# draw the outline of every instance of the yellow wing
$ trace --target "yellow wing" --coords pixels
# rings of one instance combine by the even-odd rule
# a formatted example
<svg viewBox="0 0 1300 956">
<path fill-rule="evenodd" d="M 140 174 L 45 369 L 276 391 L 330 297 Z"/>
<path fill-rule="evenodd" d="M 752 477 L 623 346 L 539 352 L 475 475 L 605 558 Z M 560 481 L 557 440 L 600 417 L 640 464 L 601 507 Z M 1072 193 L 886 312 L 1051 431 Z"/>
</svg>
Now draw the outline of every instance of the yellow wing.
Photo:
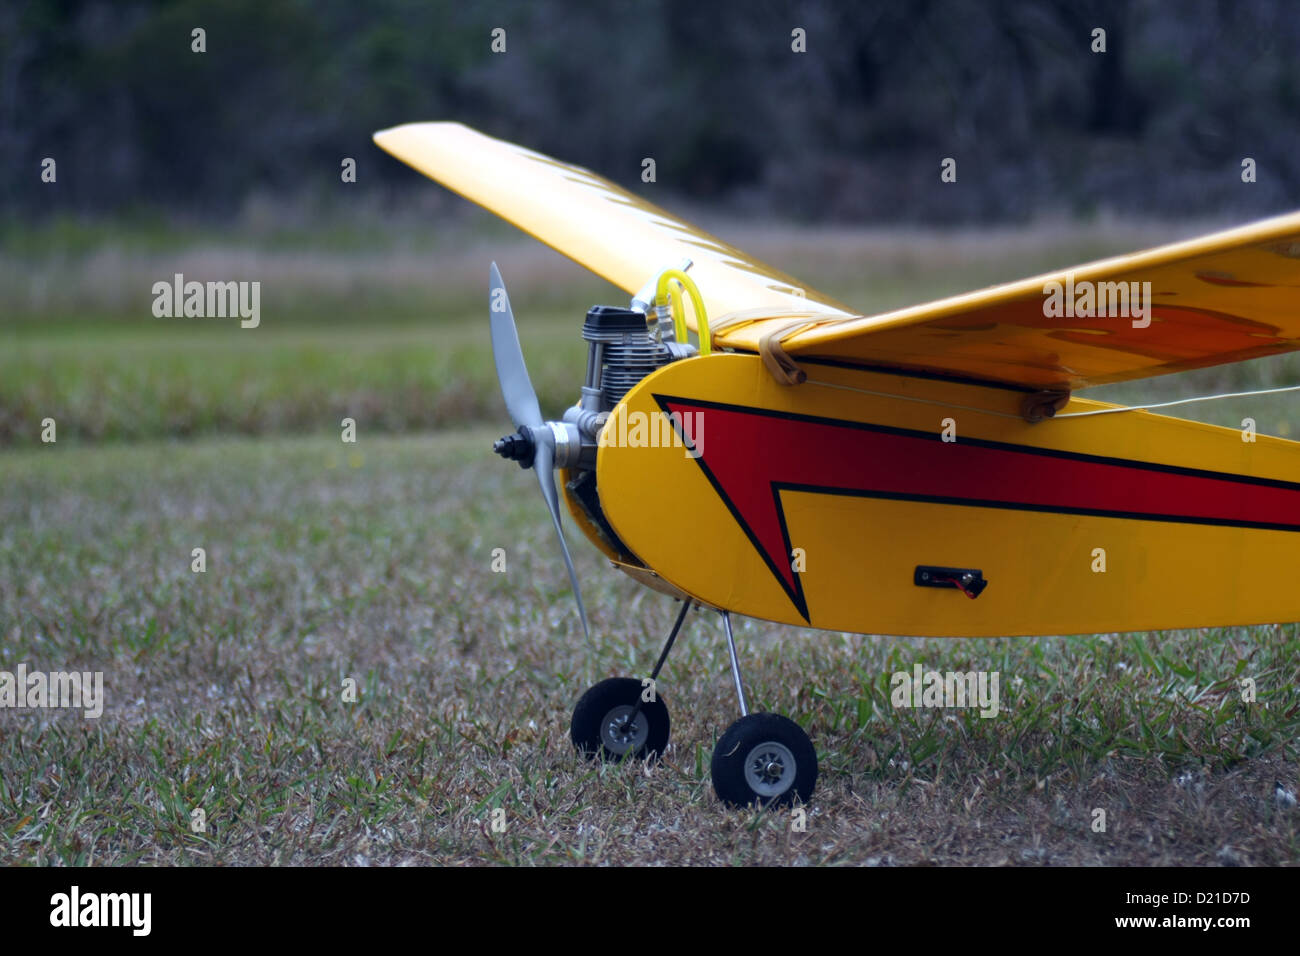
<svg viewBox="0 0 1300 956">
<path fill-rule="evenodd" d="M 413 123 L 375 133 L 374 140 L 381 148 L 459 194 L 493 212 L 633 295 L 662 269 L 675 266 L 685 257 L 694 260 L 690 275 L 698 285 L 710 316 L 757 308 L 778 312 L 805 311 L 828 317 L 852 316 L 851 310 L 774 269 L 587 170 L 485 135 L 457 123 Z"/>
<path fill-rule="evenodd" d="M 1024 386 L 1072 389 L 1263 357 L 1300 348 L 1300 212 L 1226 231 L 875 316 L 816 322 L 781 335 L 773 319 L 727 328 L 722 344 L 744 351 L 782 351 L 796 363 L 802 358 L 832 359 L 859 364 L 951 374 Z M 1124 301 L 1129 298 L 1127 314 L 1099 315 L 1102 297 L 1113 314 Z M 1131 307 L 1135 290 L 1141 309 Z"/>
<path fill-rule="evenodd" d="M 856 316 L 849 308 L 589 172 L 449 122 L 398 126 L 374 135 L 380 147 L 467 198 L 491 210 L 632 294 L 654 274 L 688 256 L 696 262 L 690 273 L 702 292 L 718 346 L 764 354 L 770 367 L 791 372 L 801 359 L 818 359 L 952 375 L 1029 387 L 1073 389 L 1260 357 L 1300 349 L 1300 212 L 1215 234 L 875 316 Z M 1099 310 L 1098 292 L 1115 313 L 1121 291 L 1130 298 L 1124 314 L 1085 315 Z M 1055 303 L 1052 283 L 1061 286 Z"/>
</svg>

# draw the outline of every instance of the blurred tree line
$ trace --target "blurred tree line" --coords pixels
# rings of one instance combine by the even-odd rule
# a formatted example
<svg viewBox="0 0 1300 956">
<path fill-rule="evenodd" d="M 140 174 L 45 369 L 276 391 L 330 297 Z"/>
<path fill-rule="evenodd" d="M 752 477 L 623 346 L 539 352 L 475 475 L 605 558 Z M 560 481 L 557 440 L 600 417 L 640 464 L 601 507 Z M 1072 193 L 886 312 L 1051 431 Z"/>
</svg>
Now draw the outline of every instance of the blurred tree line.
<svg viewBox="0 0 1300 956">
<path fill-rule="evenodd" d="M 398 201 L 421 178 L 372 146 L 372 131 L 411 120 L 453 119 L 593 169 L 637 191 L 664 190 L 743 212 L 808 220 L 956 222 L 1018 220 L 1049 212 L 1086 215 L 1101 209 L 1176 217 L 1273 213 L 1299 206 L 1300 20 L 1294 0 L 1191 0 L 1179 3 L 1086 0 L 853 2 L 849 0 L 609 2 L 595 6 L 557 0 L 432 0 L 5 0 L 0 9 L 0 200 L 10 216 L 115 212 L 149 206 L 204 217 L 230 216 L 253 192 L 339 196 L 341 158 L 358 159 L 357 192 Z M 39 182 L 43 157 L 57 159 L 57 185 Z M 656 186 L 639 181 L 645 156 L 656 159 Z M 939 182 L 943 158 L 956 159 L 956 183 Z M 1258 182 L 1242 184 L 1241 162 L 1254 158 Z M 505 53 L 491 51 L 491 32 L 505 29 Z M 205 30 L 206 53 L 191 51 L 195 27 Z M 1106 51 L 1093 52 L 1095 28 L 1104 29 Z M 804 31 L 806 52 L 794 52 L 796 28 Z"/>
</svg>

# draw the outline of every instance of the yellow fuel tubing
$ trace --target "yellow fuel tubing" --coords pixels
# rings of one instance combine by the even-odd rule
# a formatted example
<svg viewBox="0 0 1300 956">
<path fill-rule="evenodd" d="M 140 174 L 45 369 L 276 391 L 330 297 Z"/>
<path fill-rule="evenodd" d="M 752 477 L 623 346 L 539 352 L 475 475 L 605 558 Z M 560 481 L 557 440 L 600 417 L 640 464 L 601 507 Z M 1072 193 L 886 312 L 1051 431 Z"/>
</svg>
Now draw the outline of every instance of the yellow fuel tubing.
<svg viewBox="0 0 1300 956">
<path fill-rule="evenodd" d="M 666 269 L 660 274 L 657 284 L 656 305 L 671 304 L 670 283 L 673 279 L 681 283 L 690 297 L 698 324 L 700 355 L 706 355 L 711 353 L 711 338 L 709 332 L 707 314 L 702 297 L 696 284 L 684 271 L 677 269 Z M 680 341 L 686 342 L 685 328 L 676 324 L 679 312 L 675 312 L 675 328 Z"/>
<path fill-rule="evenodd" d="M 660 276 L 657 283 L 656 306 L 661 307 L 666 305 L 670 306 L 676 340 L 683 343 L 687 342 L 688 331 L 685 322 L 684 305 L 679 286 L 684 288 L 685 284 L 671 274 L 678 270 L 666 270 Z"/>
<path fill-rule="evenodd" d="M 674 327 L 675 336 L 678 342 L 687 342 L 688 331 L 685 320 L 685 311 L 679 282 L 670 281 L 667 286 L 668 295 L 671 305 L 671 311 Z"/>
</svg>

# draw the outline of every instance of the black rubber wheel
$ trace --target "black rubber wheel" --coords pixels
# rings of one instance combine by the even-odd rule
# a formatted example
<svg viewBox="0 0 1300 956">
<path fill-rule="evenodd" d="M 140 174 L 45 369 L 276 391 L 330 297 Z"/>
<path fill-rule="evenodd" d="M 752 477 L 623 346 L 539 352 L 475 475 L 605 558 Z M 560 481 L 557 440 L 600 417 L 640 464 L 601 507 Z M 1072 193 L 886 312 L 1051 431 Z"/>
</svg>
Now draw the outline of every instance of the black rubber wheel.
<svg viewBox="0 0 1300 956">
<path fill-rule="evenodd" d="M 733 723 L 719 740 L 712 757 L 711 772 L 715 792 L 722 801 L 731 807 L 747 807 L 757 803 L 766 808 L 793 804 L 796 799 L 806 803 L 811 798 L 818 774 L 818 765 L 815 750 L 808 736 L 798 724 L 784 716 L 772 713 L 752 713 Z"/>
<path fill-rule="evenodd" d="M 591 687 L 581 698 L 575 707 L 571 723 L 571 738 L 575 747 L 583 756 L 617 762 L 630 757 L 634 759 L 653 758 L 662 753 L 669 739 L 670 725 L 668 710 L 661 696 L 657 694 L 654 701 L 642 701 L 635 721 L 629 728 L 627 720 L 644 692 L 641 681 L 631 678 L 610 678 Z"/>
</svg>

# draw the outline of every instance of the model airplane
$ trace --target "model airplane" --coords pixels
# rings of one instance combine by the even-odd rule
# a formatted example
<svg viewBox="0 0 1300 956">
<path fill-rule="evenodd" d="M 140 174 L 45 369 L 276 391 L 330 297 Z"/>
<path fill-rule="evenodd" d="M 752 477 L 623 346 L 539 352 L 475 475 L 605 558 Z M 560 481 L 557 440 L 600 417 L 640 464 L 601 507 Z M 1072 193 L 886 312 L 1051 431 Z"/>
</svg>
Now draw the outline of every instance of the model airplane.
<svg viewBox="0 0 1300 956">
<path fill-rule="evenodd" d="M 375 135 L 382 149 L 531 234 L 633 295 L 629 307 L 593 307 L 582 328 L 589 355 L 578 402 L 558 420 L 544 420 L 528 377 L 505 287 L 493 264 L 488 314 L 498 377 L 516 433 L 496 443 L 496 451 L 536 473 L 556 528 L 585 630 L 587 619 L 560 523 L 559 489 L 575 525 L 619 570 L 683 603 L 651 678 L 657 678 L 690 606 L 720 611 L 741 717 L 720 737 L 711 762 L 715 791 L 729 805 L 781 804 L 810 799 L 817 775 L 816 751 L 801 727 L 781 715 L 749 712 L 729 615 L 839 631 L 924 636 L 1047 635 L 1252 624 L 1300 619 L 1300 444 L 1072 397 L 1080 388 L 1267 356 L 1300 348 L 1300 213 L 881 315 L 862 316 L 591 173 L 449 122 L 403 125 Z M 571 736 L 581 753 L 615 760 L 656 755 L 667 745 L 670 718 L 662 697 L 633 678 L 613 678 L 591 687 L 574 708 Z"/>
</svg>

